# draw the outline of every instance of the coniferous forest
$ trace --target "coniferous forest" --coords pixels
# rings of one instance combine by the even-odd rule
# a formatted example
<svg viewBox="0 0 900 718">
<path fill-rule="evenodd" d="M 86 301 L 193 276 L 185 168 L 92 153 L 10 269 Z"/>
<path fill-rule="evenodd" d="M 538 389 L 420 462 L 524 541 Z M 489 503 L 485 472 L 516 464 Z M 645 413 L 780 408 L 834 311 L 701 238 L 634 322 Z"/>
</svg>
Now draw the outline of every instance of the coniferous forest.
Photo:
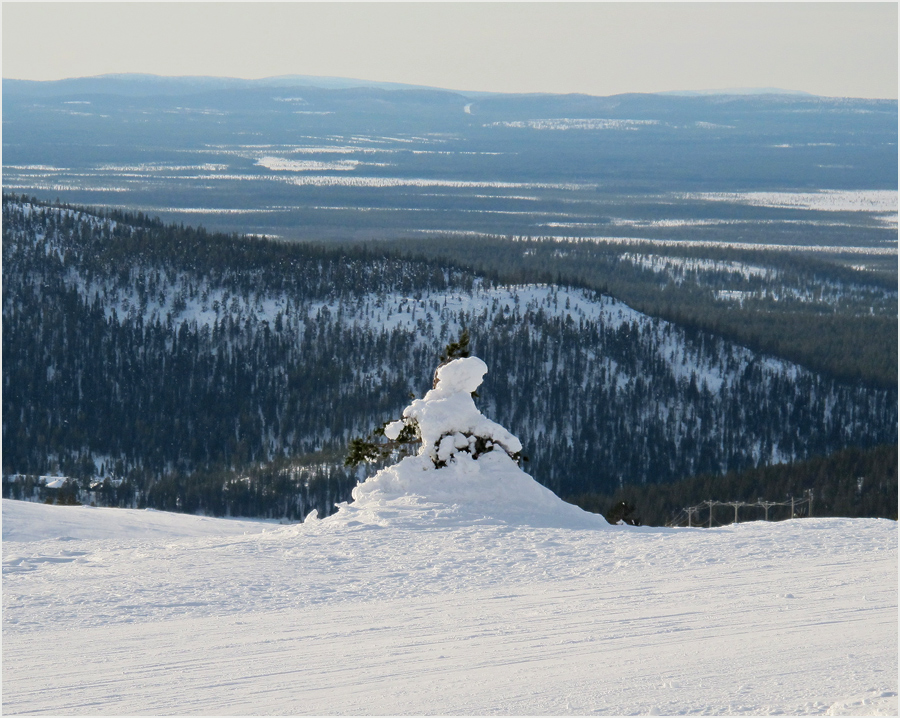
<svg viewBox="0 0 900 718">
<path fill-rule="evenodd" d="M 740 345 L 696 322 L 682 325 L 642 313 L 586 281 L 514 281 L 487 267 L 484 272 L 444 256 L 413 256 L 389 245 L 324 247 L 213 233 L 123 212 L 100 212 L 7 195 L 3 202 L 3 496 L 36 500 L 88 500 L 101 504 L 297 520 L 315 508 L 322 517 L 343 501 L 362 474 L 342 467 L 349 441 L 396 415 L 411 395 L 427 391 L 440 351 L 466 328 L 472 337 L 472 349 L 490 368 L 478 400 L 485 413 L 521 437 L 530 475 L 562 496 L 614 495 L 616 491 L 750 470 L 897 442 L 897 393 L 884 375 L 870 382 Z M 860 296 L 858 281 L 840 296 Z M 41 476 L 65 477 L 56 487 Z M 866 510 L 888 516 L 891 507 Z"/>
<path fill-rule="evenodd" d="M 819 456 L 800 462 L 768 466 L 720 475 L 707 474 L 667 484 L 627 485 L 609 494 L 587 493 L 567 498 L 586 510 L 612 517 L 616 508 L 625 504 L 630 510 L 629 520 L 638 525 L 664 525 L 682 518 L 682 509 L 711 500 L 755 503 L 760 499 L 787 504 L 792 497 L 799 501 L 813 495 L 812 516 L 876 517 L 898 520 L 898 479 L 897 444 L 879 446 L 863 450 L 852 447 L 824 457 Z M 761 520 L 765 513 L 758 507 L 749 506 L 742 511 L 739 521 Z M 732 522 L 730 507 L 715 507 L 714 525 Z M 791 513 L 786 506 L 772 508 L 771 518 L 777 520 L 787 519 Z M 809 515 L 809 505 L 803 507 L 803 515 Z"/>
</svg>

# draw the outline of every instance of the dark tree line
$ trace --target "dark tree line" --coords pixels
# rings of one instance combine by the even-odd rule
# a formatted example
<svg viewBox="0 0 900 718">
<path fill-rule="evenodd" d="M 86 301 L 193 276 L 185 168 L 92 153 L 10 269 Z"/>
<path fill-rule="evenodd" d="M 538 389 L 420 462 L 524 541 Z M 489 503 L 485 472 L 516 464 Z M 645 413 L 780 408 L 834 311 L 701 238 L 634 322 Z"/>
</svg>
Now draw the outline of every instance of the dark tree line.
<svg viewBox="0 0 900 718">
<path fill-rule="evenodd" d="M 866 449 L 852 447 L 832 454 L 794 463 L 762 467 L 719 475 L 707 474 L 667 484 L 628 485 L 610 493 L 584 493 L 567 497 L 568 501 L 590 511 L 610 516 L 623 504 L 631 507 L 630 518 L 640 524 L 660 526 L 676 518 L 682 509 L 710 500 L 723 502 L 736 501 L 755 502 L 759 499 L 776 502 L 787 502 L 792 497 L 803 499 L 813 492 L 813 516 L 868 517 L 898 520 L 898 445 L 883 445 Z M 746 509 L 741 520 L 762 519 L 762 512 Z M 786 519 L 787 515 L 783 510 L 777 515 Z"/>
<path fill-rule="evenodd" d="M 132 470 L 125 481 L 105 479 L 101 481 L 71 478 L 58 488 L 49 488 L 35 475 L 4 475 L 2 485 L 4 498 L 68 505 L 90 504 L 109 507 L 151 509 L 226 517 L 250 517 L 302 521 L 314 510 L 320 518 L 333 514 L 337 502 L 349 500 L 350 492 L 357 482 L 356 473 L 342 469 L 333 462 L 326 464 L 307 464 L 297 461 L 279 460 L 267 464 L 251 467 L 244 472 L 222 469 L 206 469 L 191 473 L 171 472 L 158 476 L 139 470 Z"/>
</svg>

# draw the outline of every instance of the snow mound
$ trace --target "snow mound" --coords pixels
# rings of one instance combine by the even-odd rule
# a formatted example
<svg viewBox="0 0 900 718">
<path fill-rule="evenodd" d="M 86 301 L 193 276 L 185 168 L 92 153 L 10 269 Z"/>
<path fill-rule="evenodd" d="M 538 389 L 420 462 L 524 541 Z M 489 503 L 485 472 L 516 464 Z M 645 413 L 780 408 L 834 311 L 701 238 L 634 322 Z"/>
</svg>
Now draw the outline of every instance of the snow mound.
<svg viewBox="0 0 900 718">
<path fill-rule="evenodd" d="M 322 521 L 353 526 L 359 524 L 412 528 L 453 525 L 500 524 L 555 528 L 610 528 L 602 516 L 589 513 L 563 501 L 524 472 L 504 452 L 494 451 L 475 459 L 470 456 L 458 456 L 446 466 L 436 470 L 427 456 L 408 457 L 361 483 L 353 491 L 353 503 L 339 505 L 338 513 Z"/>
<path fill-rule="evenodd" d="M 390 440 L 395 440 L 406 426 L 414 428 L 422 443 L 417 455 L 407 457 L 357 485 L 352 492 L 353 503 L 339 505 L 338 513 L 326 520 L 335 524 L 350 523 L 393 525 L 500 523 L 569 528 L 609 528 L 605 519 L 563 501 L 520 469 L 517 462 L 522 446 L 520 441 L 503 427 L 484 416 L 476 407 L 471 395 L 480 385 L 488 368 L 477 356 L 452 360 L 437 369 L 435 387 L 404 410 L 403 419 L 387 425 L 384 434 Z"/>
</svg>

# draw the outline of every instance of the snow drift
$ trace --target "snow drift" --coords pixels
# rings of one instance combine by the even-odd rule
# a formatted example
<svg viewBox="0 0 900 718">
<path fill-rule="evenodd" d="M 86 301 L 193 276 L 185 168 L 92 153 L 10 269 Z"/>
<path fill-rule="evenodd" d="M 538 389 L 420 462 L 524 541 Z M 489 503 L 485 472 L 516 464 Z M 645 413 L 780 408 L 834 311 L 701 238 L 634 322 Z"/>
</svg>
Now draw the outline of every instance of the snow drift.
<svg viewBox="0 0 900 718">
<path fill-rule="evenodd" d="M 414 400 L 403 412 L 403 419 L 388 424 L 384 431 L 387 440 L 395 440 L 405 427 L 412 427 L 422 442 L 418 454 L 405 458 L 358 485 L 352 492 L 353 503 L 339 505 L 339 512 L 326 520 L 338 523 L 360 522 L 384 525 L 389 522 L 498 523 L 577 528 L 610 527 L 604 519 L 563 501 L 520 469 L 517 462 L 522 446 L 518 438 L 479 411 L 472 397 L 488 370 L 486 364 L 476 356 L 451 360 L 437 368 L 434 387 L 421 399 Z"/>
</svg>

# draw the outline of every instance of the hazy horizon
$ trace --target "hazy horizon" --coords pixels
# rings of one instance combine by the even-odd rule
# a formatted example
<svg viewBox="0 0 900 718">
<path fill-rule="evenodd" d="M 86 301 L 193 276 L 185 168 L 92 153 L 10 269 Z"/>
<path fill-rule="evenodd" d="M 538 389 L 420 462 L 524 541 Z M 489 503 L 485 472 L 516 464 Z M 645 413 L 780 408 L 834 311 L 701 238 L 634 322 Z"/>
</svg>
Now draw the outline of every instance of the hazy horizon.
<svg viewBox="0 0 900 718">
<path fill-rule="evenodd" d="M 371 80 L 352 77 L 292 74 L 274 75 L 256 78 L 243 78 L 224 75 L 164 75 L 152 73 L 127 73 L 112 72 L 94 75 L 69 77 L 47 80 L 36 80 L 4 76 L 2 80 L 27 82 L 48 83 L 111 78 L 149 78 L 161 80 L 217 80 L 254 83 L 281 80 L 300 81 L 309 80 L 328 88 L 349 87 L 358 82 L 360 86 L 378 85 L 417 88 L 426 88 L 441 91 L 477 94 L 508 94 L 499 91 L 495 92 L 470 90 L 463 88 L 452 88 L 388 81 Z M 653 93 L 614 93 L 625 94 L 697 95 L 732 94 L 778 94 L 816 96 L 806 91 L 780 87 L 723 87 L 719 88 L 696 88 L 660 91 Z M 596 96 L 591 93 L 558 93 L 548 92 L 532 94 L 582 94 Z"/>
<path fill-rule="evenodd" d="M 897 99 L 897 5 L 893 3 L 280 3 L 5 3 L 3 7 L 3 78 L 42 81 L 131 73 L 178 77 L 198 76 L 255 79 L 293 75 L 424 86 L 466 92 L 584 94 L 603 96 L 625 93 L 700 92 L 740 89 L 773 88 L 833 97 Z"/>
</svg>

